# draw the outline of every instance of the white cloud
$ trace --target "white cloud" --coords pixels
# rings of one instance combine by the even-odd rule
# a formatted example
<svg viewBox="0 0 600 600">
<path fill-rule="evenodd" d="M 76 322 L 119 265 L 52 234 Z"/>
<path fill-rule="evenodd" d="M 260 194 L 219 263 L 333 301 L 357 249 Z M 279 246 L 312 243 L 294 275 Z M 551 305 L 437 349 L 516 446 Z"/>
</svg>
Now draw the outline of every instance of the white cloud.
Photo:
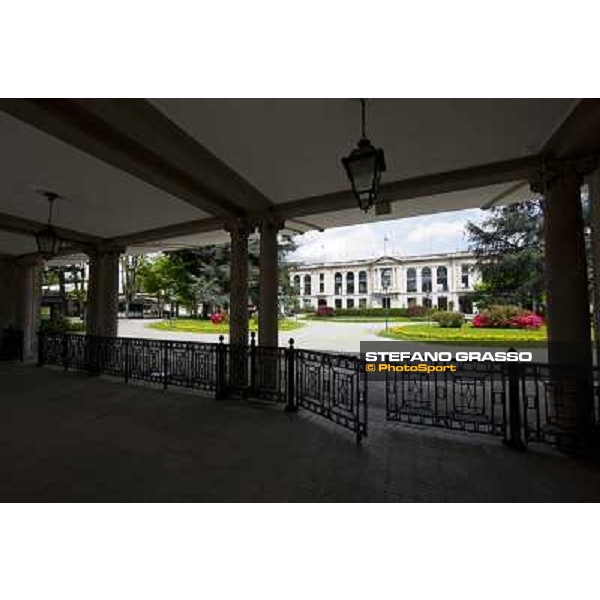
<svg viewBox="0 0 600 600">
<path fill-rule="evenodd" d="M 331 229 L 321 233 L 312 231 L 296 238 L 298 250 L 288 259 L 301 262 L 344 261 L 376 257 L 384 254 L 384 246 L 386 254 L 397 255 L 415 255 L 442 252 L 448 252 L 467 249 L 467 240 L 464 233 L 466 222 L 471 221 L 482 221 L 487 213 L 476 209 L 389 221 Z"/>
</svg>

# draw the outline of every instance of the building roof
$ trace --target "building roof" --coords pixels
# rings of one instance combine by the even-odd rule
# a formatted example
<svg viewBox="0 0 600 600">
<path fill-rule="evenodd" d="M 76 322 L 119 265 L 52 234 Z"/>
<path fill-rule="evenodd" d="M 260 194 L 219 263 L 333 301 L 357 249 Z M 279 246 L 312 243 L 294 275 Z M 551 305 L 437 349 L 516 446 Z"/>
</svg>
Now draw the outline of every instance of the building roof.
<svg viewBox="0 0 600 600">
<path fill-rule="evenodd" d="M 311 263 L 299 261 L 288 262 L 288 266 L 293 269 L 298 270 L 308 270 L 328 268 L 355 266 L 372 266 L 380 263 L 387 264 L 392 263 L 405 264 L 405 263 L 446 261 L 454 259 L 465 259 L 474 258 L 473 253 L 466 251 L 460 251 L 456 252 L 427 254 L 425 255 L 414 255 L 394 256 L 388 255 L 377 257 L 358 260 L 344 261 L 333 261 L 313 262 Z"/>
</svg>

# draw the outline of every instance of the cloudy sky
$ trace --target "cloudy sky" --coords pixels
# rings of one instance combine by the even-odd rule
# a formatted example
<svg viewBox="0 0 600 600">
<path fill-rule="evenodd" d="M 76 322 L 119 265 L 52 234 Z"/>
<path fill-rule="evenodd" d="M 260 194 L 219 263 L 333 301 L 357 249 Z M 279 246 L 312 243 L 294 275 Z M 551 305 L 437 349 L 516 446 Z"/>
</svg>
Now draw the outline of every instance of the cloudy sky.
<svg viewBox="0 0 600 600">
<path fill-rule="evenodd" d="M 377 257 L 383 255 L 385 243 L 387 254 L 398 255 L 414 255 L 461 250 L 467 249 L 467 242 L 464 231 L 467 221 L 480 222 L 490 213 L 476 209 L 417 217 L 327 230 L 322 233 L 314 231 L 295 238 L 299 249 L 289 256 L 289 260 L 306 262 L 341 261 Z"/>
</svg>

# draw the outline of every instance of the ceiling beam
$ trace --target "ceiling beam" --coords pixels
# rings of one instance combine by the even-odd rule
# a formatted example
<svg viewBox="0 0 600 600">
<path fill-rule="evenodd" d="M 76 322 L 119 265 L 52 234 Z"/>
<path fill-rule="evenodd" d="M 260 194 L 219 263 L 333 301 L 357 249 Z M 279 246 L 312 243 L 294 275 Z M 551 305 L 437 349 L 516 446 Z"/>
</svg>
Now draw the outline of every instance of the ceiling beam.
<svg viewBox="0 0 600 600">
<path fill-rule="evenodd" d="M 239 175 L 171 121 L 161 112 L 145 100 L 93 99 L 2 99 L 0 103 L 1 110 L 41 130 L 194 206 L 213 215 L 227 218 L 243 216 L 247 211 L 267 210 L 271 203 Z"/>
<path fill-rule="evenodd" d="M 0 213 L 0 230 L 18 234 L 34 236 L 38 231 L 48 224 L 4 213 Z M 60 238 L 65 241 L 77 244 L 99 244 L 103 242 L 102 238 L 54 225 L 53 227 Z"/>
<path fill-rule="evenodd" d="M 541 159 L 538 155 L 465 168 L 453 171 L 428 175 L 387 183 L 381 186 L 380 197 L 382 202 L 393 202 L 459 191 L 503 183 L 528 180 L 539 171 Z M 297 200 L 278 205 L 273 209 L 273 213 L 280 218 L 291 219 L 322 213 L 339 211 L 357 207 L 356 201 L 350 190 Z"/>
<path fill-rule="evenodd" d="M 225 222 L 221 219 L 215 218 L 208 218 L 162 227 L 156 228 L 135 233 L 116 237 L 106 240 L 107 245 L 118 247 L 124 247 L 143 244 L 196 234 L 222 230 Z"/>
</svg>

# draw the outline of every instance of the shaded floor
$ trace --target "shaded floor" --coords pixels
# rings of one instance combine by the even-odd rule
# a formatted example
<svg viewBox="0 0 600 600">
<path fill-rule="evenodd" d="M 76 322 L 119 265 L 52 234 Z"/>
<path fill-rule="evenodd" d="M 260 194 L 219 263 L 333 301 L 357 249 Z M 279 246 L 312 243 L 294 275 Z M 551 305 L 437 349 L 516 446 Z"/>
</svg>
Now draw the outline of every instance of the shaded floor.
<svg viewBox="0 0 600 600">
<path fill-rule="evenodd" d="M 291 415 L 277 409 L 233 401 L 219 402 L 196 394 L 125 384 L 101 378 L 21 365 L 0 365 L 0 500 L 9 501 L 564 501 L 600 500 L 600 466 L 547 452 L 515 453 L 496 440 L 446 433 L 430 433 L 376 421 L 363 447 L 357 447 L 351 434 L 306 413 Z"/>
</svg>

